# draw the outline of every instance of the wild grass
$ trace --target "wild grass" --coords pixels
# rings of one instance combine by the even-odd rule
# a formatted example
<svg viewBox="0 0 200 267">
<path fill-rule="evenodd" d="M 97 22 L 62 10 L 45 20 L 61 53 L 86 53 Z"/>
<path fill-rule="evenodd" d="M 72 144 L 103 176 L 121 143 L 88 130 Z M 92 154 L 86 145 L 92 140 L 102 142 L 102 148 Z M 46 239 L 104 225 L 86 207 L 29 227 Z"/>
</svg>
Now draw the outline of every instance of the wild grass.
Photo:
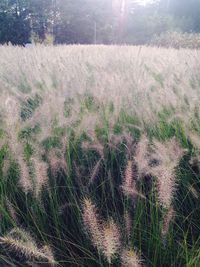
<svg viewBox="0 0 200 267">
<path fill-rule="evenodd" d="M 200 47 L 200 35 L 197 33 L 185 33 L 169 31 L 170 32 L 166 32 L 159 35 L 155 35 L 152 39 L 150 43 L 153 45 L 164 47 L 172 47 L 177 49 L 184 48 L 195 49 L 199 49 Z"/>
<path fill-rule="evenodd" d="M 200 114 L 199 110 L 200 90 L 200 52 L 196 50 L 122 46 L 35 46 L 28 48 L 1 46 L 0 51 L 0 219 L 0 266 L 58 266 L 103 267 L 112 266 L 135 267 L 142 266 L 161 267 L 177 266 L 200 267 L 200 224 L 199 220 L 200 204 Z"/>
</svg>

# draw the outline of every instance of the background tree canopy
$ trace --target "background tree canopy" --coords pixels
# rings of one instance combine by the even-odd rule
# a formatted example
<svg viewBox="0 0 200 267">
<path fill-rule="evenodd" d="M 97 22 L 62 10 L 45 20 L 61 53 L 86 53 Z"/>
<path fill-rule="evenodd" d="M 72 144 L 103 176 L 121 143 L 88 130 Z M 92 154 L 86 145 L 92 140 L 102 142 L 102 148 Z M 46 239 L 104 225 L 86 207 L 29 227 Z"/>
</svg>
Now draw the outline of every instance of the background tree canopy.
<svg viewBox="0 0 200 267">
<path fill-rule="evenodd" d="M 200 0 L 155 0 L 146 5 L 141 5 L 139 0 L 1 0 L 0 5 L 0 43 L 24 44 L 33 41 L 43 42 L 49 35 L 55 43 L 78 43 L 82 44 L 101 43 L 109 44 L 110 43 L 118 43 L 141 44 L 149 43 L 154 35 L 159 35 L 165 32 L 171 31 L 190 32 L 200 32 Z"/>
</svg>

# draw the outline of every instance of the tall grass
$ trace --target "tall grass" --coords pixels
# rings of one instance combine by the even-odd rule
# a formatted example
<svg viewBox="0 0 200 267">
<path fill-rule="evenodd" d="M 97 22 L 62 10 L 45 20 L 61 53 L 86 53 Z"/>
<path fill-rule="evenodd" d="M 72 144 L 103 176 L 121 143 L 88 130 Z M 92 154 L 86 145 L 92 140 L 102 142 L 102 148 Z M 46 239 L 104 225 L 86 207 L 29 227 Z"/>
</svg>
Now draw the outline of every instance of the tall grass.
<svg viewBox="0 0 200 267">
<path fill-rule="evenodd" d="M 195 50 L 179 50 L 143 47 L 111 46 L 64 46 L 52 47 L 36 46 L 27 49 L 3 45 L 0 49 L 0 217 L 0 266 L 101 266 L 131 267 L 144 266 L 185 266 L 189 267 L 200 266 L 199 212 L 200 164 L 199 156 L 200 142 L 199 96 L 200 90 L 200 65 L 199 60 L 200 52 Z"/>
<path fill-rule="evenodd" d="M 200 35 L 197 33 L 190 33 L 172 32 L 166 32 L 159 35 L 155 35 L 152 39 L 150 43 L 152 45 L 164 47 L 172 47 L 177 49 L 184 48 L 195 49 L 199 49 L 200 47 Z"/>
</svg>

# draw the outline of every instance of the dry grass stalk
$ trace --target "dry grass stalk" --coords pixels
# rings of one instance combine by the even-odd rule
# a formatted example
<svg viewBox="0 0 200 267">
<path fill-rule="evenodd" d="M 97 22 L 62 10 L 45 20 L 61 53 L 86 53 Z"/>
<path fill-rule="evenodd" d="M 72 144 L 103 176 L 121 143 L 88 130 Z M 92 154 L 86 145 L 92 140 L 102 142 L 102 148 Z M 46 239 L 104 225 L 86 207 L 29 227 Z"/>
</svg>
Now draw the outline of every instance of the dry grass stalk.
<svg viewBox="0 0 200 267">
<path fill-rule="evenodd" d="M 129 134 L 131 133 L 126 132 L 126 130 L 122 130 L 124 131 L 120 134 L 117 134 L 109 133 L 109 142 L 108 140 L 109 147 L 116 149 L 119 149 L 118 146 L 123 143 L 126 145 L 126 149 L 128 157 L 131 158 L 132 152 L 133 154 L 133 150 L 135 143 L 133 137 Z"/>
<path fill-rule="evenodd" d="M 125 227 L 125 231 L 127 239 L 129 240 L 131 234 L 132 220 L 130 215 L 128 211 L 125 211 L 124 217 Z"/>
<path fill-rule="evenodd" d="M 3 171 L 3 177 L 5 177 L 8 173 L 8 172 L 10 165 L 10 160 L 8 159 L 4 159 L 3 164 L 2 173 Z"/>
<path fill-rule="evenodd" d="M 104 159 L 100 158 L 95 165 L 93 169 L 90 177 L 89 184 L 92 184 L 95 180 L 99 172 L 99 170 L 101 166 L 102 160 Z"/>
<path fill-rule="evenodd" d="M 189 190 L 193 196 L 194 197 L 197 199 L 199 198 L 199 193 L 195 188 L 194 186 L 190 185 L 188 189 L 189 189 Z"/>
<path fill-rule="evenodd" d="M 140 140 L 137 146 L 135 153 L 134 159 L 137 165 L 138 171 L 138 172 L 140 176 L 146 174 L 148 171 L 149 166 L 148 157 L 148 148 L 149 142 L 146 136 L 144 135 L 143 135 Z"/>
<path fill-rule="evenodd" d="M 48 159 L 52 174 L 54 175 L 52 176 L 56 176 L 56 174 L 60 171 L 65 171 L 63 172 L 67 173 L 67 164 L 64 158 L 64 156 L 62 152 L 60 150 L 56 149 L 51 149 L 48 154 Z"/>
<path fill-rule="evenodd" d="M 77 164 L 75 160 L 73 161 L 73 165 L 75 172 L 75 173 L 79 180 L 82 178 L 81 169 L 79 165 Z"/>
<path fill-rule="evenodd" d="M 110 264 L 113 258 L 119 251 L 121 244 L 120 237 L 120 233 L 118 227 L 111 218 L 108 222 L 103 225 L 103 231 L 102 229 L 103 236 L 102 251 L 108 262 Z"/>
<path fill-rule="evenodd" d="M 135 157 L 134 157 L 137 164 L 139 174 L 146 175 L 151 175 L 157 177 L 157 184 L 158 198 L 161 205 L 168 209 L 171 205 L 176 188 L 175 172 L 175 168 L 176 168 L 181 158 L 184 154 L 185 150 L 181 148 L 175 138 L 169 140 L 164 142 L 159 142 L 158 140 L 154 140 L 152 145 L 150 146 L 146 137 L 144 135 L 138 144 L 136 151 Z"/>
<path fill-rule="evenodd" d="M 90 199 L 84 199 L 83 204 L 83 221 L 88 233 L 91 237 L 91 240 L 93 244 L 98 250 L 100 252 L 104 255 L 109 263 L 111 263 L 113 257 L 117 254 L 119 250 L 121 245 L 120 236 L 120 232 L 117 225 L 114 222 L 112 218 L 107 222 L 100 222 L 96 210 L 96 208 L 92 203 Z"/>
<path fill-rule="evenodd" d="M 102 248 L 102 229 L 101 224 L 98 218 L 95 205 L 93 204 L 92 203 L 90 199 L 86 198 L 83 202 L 83 215 L 82 213 L 84 225 L 87 231 L 91 237 L 92 242 L 95 247 L 99 250 L 103 249 Z"/>
<path fill-rule="evenodd" d="M 126 165 L 124 175 L 123 183 L 122 185 L 127 188 L 135 188 L 135 181 L 134 181 L 135 179 L 133 171 L 133 162 L 130 160 L 129 160 Z"/>
<path fill-rule="evenodd" d="M 192 133 L 189 132 L 188 135 L 193 145 L 198 149 L 200 149 L 200 136 L 196 134 Z"/>
<path fill-rule="evenodd" d="M 6 198 L 6 205 L 10 215 L 14 222 L 18 223 L 18 220 L 16 212 L 13 204 L 11 203 L 7 197 Z"/>
<path fill-rule="evenodd" d="M 149 171 L 148 172 L 152 175 L 157 177 L 157 184 L 158 198 L 161 205 L 168 209 L 171 205 L 175 191 L 176 191 L 175 169 L 184 153 L 184 150 L 183 150 L 175 139 L 176 138 L 172 138 L 172 139 L 163 143 L 160 142 L 156 140 L 154 140 L 153 145 L 153 152 L 151 155 L 152 160 L 157 162 L 157 164 L 149 167 Z"/>
<path fill-rule="evenodd" d="M 145 195 L 141 194 L 143 193 L 138 192 L 138 190 L 128 188 L 124 187 L 122 187 L 123 192 L 125 195 L 130 197 L 134 199 L 137 197 L 139 197 L 143 199 L 146 199 Z"/>
<path fill-rule="evenodd" d="M 33 187 L 33 191 L 36 197 L 38 197 L 41 192 L 43 186 L 48 184 L 48 177 L 47 173 L 48 167 L 47 163 L 41 160 L 39 156 L 40 155 L 33 157 L 32 156 L 31 161 L 32 162 L 34 169 L 34 176 Z"/>
<path fill-rule="evenodd" d="M 142 261 L 138 255 L 134 250 L 130 249 L 128 250 L 123 250 L 121 255 L 122 267 L 141 267 L 142 265 Z"/>
<path fill-rule="evenodd" d="M 4 103 L 5 107 L 5 127 L 7 135 L 7 140 L 11 151 L 20 168 L 20 174 L 19 185 L 21 186 L 25 193 L 28 193 L 32 188 L 31 180 L 30 178 L 29 169 L 23 157 L 24 150 L 23 149 L 23 144 L 19 142 L 17 135 L 21 121 L 21 119 L 19 115 L 20 113 L 20 105 L 19 100 L 18 100 L 12 96 L 5 96 L 6 98 Z"/>
<path fill-rule="evenodd" d="M 13 252 L 24 255 L 27 259 L 31 260 L 31 259 L 45 262 L 50 264 L 53 265 L 56 263 L 54 259 L 54 257 L 50 249 L 47 251 L 46 247 L 40 248 L 37 245 L 33 239 L 28 232 L 27 232 L 22 229 L 18 228 L 14 228 L 14 229 L 10 231 L 6 236 L 0 237 L 0 243 L 6 246 Z"/>
<path fill-rule="evenodd" d="M 191 80 L 195 81 L 196 88 L 199 74 L 198 65 L 199 51 L 192 51 L 143 47 L 120 47 L 110 46 L 109 49 L 105 46 L 96 46 L 91 55 L 91 51 L 85 46 L 81 46 L 45 47 L 41 46 L 35 47 L 29 51 L 16 47 L 5 47 L 1 47 L 0 72 L 1 73 L 0 82 L 1 91 L 5 91 L 18 97 L 25 98 L 24 93 L 20 91 L 22 86 L 24 87 L 28 86 L 33 91 L 29 94 L 35 95 L 36 92 L 41 95 L 44 103 L 35 112 L 34 116 L 36 120 L 41 120 L 44 125 L 42 118 L 46 117 L 47 123 L 52 122 L 52 118 L 56 115 L 60 125 L 65 124 L 66 119 L 63 115 L 63 106 L 65 99 L 74 99 L 77 94 L 82 95 L 86 92 L 94 93 L 95 100 L 99 105 L 108 103 L 112 101 L 114 109 L 113 112 L 115 117 L 120 114 L 121 108 L 125 107 L 141 121 L 148 122 L 152 122 L 156 121 L 158 112 L 162 110 L 164 104 L 174 108 L 177 114 L 183 113 L 184 118 L 189 118 L 194 107 L 198 106 L 199 96 L 198 90 L 194 90 L 191 85 Z M 90 124 L 94 121 L 98 121 L 98 118 L 90 120 L 85 115 L 85 119 L 81 124 L 80 128 L 88 128 L 89 132 L 92 128 Z M 88 83 L 88 74 L 85 65 L 90 63 L 93 67 L 93 77 L 94 83 Z M 110 73 L 105 72 L 107 61 L 112 63 L 110 67 Z M 122 71 L 122 67 L 125 63 L 132 67 Z M 152 73 L 159 74 L 160 80 L 151 75 Z M 130 75 L 132 68 L 135 74 L 131 73 L 131 79 L 127 79 Z M 76 108 L 73 109 L 79 110 L 80 105 L 75 104 Z M 177 82 L 180 88 L 176 93 Z M 182 66 L 177 71 L 177 65 Z M 121 88 L 123 88 L 123 94 L 121 94 Z M 187 102 L 183 99 L 191 99 Z M 152 88 L 156 88 L 156 90 L 149 90 Z M 139 60 L 138 53 L 140 54 Z"/>
<path fill-rule="evenodd" d="M 142 198 L 146 198 L 145 197 L 143 194 L 139 193 L 136 187 L 136 176 L 133 169 L 134 168 L 133 163 L 133 161 L 129 160 L 126 165 L 123 179 L 122 186 L 121 186 L 123 193 L 127 196 L 129 196 L 135 198 L 138 196 Z"/>
<path fill-rule="evenodd" d="M 33 187 L 32 182 L 30 177 L 29 168 L 27 165 L 27 164 L 23 158 L 22 158 L 20 154 L 18 157 L 18 162 L 20 169 L 20 175 L 19 184 L 20 186 L 26 194 L 30 191 L 33 191 Z"/>
<path fill-rule="evenodd" d="M 133 192 L 137 192 L 136 187 L 136 182 L 133 171 L 133 162 L 130 160 L 128 160 L 128 161 L 125 168 L 123 179 L 122 186 L 121 185 L 122 190 L 125 195 L 134 195 Z"/>
<path fill-rule="evenodd" d="M 161 232 L 162 237 L 164 240 L 168 232 L 170 224 L 172 221 L 175 215 L 175 211 L 174 211 L 173 207 L 170 207 L 165 214 L 163 220 Z"/>
</svg>

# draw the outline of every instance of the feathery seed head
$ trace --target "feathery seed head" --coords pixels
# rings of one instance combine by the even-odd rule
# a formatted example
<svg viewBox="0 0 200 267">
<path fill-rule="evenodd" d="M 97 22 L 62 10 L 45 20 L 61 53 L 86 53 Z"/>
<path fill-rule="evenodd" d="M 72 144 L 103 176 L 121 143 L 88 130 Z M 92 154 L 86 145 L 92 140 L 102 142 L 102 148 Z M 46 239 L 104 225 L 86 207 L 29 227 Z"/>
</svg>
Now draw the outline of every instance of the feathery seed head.
<svg viewBox="0 0 200 267">
<path fill-rule="evenodd" d="M 129 239 L 131 234 L 132 220 L 130 215 L 128 211 L 126 211 L 124 215 L 124 219 L 125 225 L 126 235 L 127 239 Z"/>
<path fill-rule="evenodd" d="M 124 194 L 125 195 L 133 198 L 133 199 L 139 196 L 143 198 L 145 198 L 145 196 L 143 194 L 139 193 L 136 187 L 136 180 L 133 169 L 133 162 L 129 160 L 126 165 L 124 175 L 122 184 L 121 188 Z"/>
<path fill-rule="evenodd" d="M 118 227 L 114 222 L 111 218 L 108 222 L 103 225 L 103 244 L 102 251 L 110 265 L 112 259 L 118 252 L 120 248 L 121 244 L 120 237 L 120 233 Z"/>
<path fill-rule="evenodd" d="M 53 176 L 57 176 L 55 175 L 61 170 L 65 172 L 66 174 L 67 172 L 67 164 L 64 158 L 64 156 L 62 152 L 57 149 L 53 149 L 49 151 L 48 155 L 48 159 Z"/>
<path fill-rule="evenodd" d="M 150 166 L 149 171 L 150 174 L 157 177 L 157 184 L 158 198 L 160 202 L 164 207 L 169 208 L 171 205 L 174 194 L 176 190 L 175 171 L 176 166 L 178 165 L 179 161 L 184 154 L 184 151 L 179 145 L 175 138 L 172 138 L 172 139 L 163 143 L 160 142 L 156 140 L 154 140 L 153 145 L 153 150 L 151 155 L 151 159 L 158 162 L 158 165 L 154 166 Z"/>
<path fill-rule="evenodd" d="M 20 175 L 19 184 L 20 186 L 26 194 L 30 191 L 34 190 L 33 189 L 32 182 L 30 177 L 29 168 L 27 165 L 27 164 L 23 158 L 22 158 L 20 154 L 18 157 L 18 162 L 20 169 Z"/>
<path fill-rule="evenodd" d="M 135 176 L 134 178 L 133 171 L 133 163 L 130 159 L 127 163 L 127 164 L 125 168 L 124 177 L 122 186 L 129 188 L 133 188 L 134 180 Z"/>
<path fill-rule="evenodd" d="M 168 141 L 162 142 L 157 141 L 159 140 L 154 140 L 152 146 L 148 146 L 148 139 L 144 135 L 138 144 L 136 151 L 135 157 L 134 157 L 137 164 L 139 174 L 147 175 L 148 174 L 156 177 L 157 181 L 158 197 L 160 204 L 167 208 L 171 207 L 171 203 L 176 189 L 175 174 L 175 169 L 180 159 L 184 154 L 185 150 L 181 148 L 175 138 L 173 138 Z"/>
<path fill-rule="evenodd" d="M 148 146 L 149 142 L 146 136 L 144 135 L 143 135 L 140 140 L 138 144 L 135 152 L 135 156 L 134 158 L 137 165 L 137 167 L 139 175 L 147 174 L 149 166 L 148 165 Z"/>
<path fill-rule="evenodd" d="M 29 233 L 19 228 L 14 228 L 6 235 L 2 237 L 0 237 L 0 243 L 8 247 L 11 251 L 25 256 L 27 259 L 32 260 L 42 261 L 50 264 L 53 265 L 56 263 L 54 259 L 53 255 L 50 249 L 47 251 L 45 247 L 41 248 L 39 248 L 34 240 Z"/>
<path fill-rule="evenodd" d="M 94 246 L 99 250 L 102 248 L 102 232 L 101 225 L 99 221 L 95 206 L 90 199 L 86 198 L 83 201 L 83 215 L 82 213 L 84 225 L 88 232 L 91 237 L 91 240 Z"/>
<path fill-rule="evenodd" d="M 39 156 L 32 157 L 31 160 L 33 164 L 34 170 L 34 192 L 36 196 L 37 197 L 38 197 L 40 193 L 43 186 L 47 184 L 48 180 L 47 172 L 48 168 L 48 167 L 47 163 L 41 160 Z"/>
<path fill-rule="evenodd" d="M 122 267 L 141 267 L 142 260 L 140 259 L 138 255 L 135 251 L 131 249 L 127 250 L 126 249 L 124 250 L 123 251 L 121 255 Z"/>
<path fill-rule="evenodd" d="M 174 211 L 173 207 L 170 207 L 165 214 L 163 220 L 162 228 L 161 230 L 162 238 L 165 238 L 169 229 L 170 224 L 173 219 L 175 215 L 175 211 Z"/>
<path fill-rule="evenodd" d="M 100 158 L 95 165 L 91 173 L 89 184 L 93 183 L 95 180 L 98 174 L 99 170 L 101 166 L 102 158 Z"/>
</svg>

